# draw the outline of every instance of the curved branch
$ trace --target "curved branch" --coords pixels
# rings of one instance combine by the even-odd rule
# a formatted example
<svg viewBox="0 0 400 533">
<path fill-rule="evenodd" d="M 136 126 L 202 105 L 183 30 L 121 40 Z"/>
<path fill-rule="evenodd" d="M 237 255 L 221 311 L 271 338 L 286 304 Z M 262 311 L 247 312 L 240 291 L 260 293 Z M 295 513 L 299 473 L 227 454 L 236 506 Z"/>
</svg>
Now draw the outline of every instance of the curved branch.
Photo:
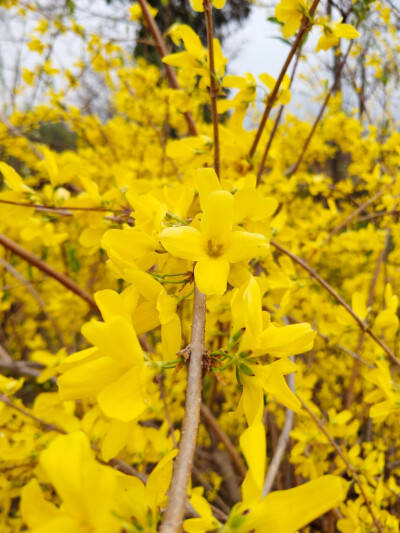
<svg viewBox="0 0 400 533">
<path fill-rule="evenodd" d="M 91 308 L 98 312 L 98 307 L 93 297 L 83 289 L 80 287 L 72 280 L 65 275 L 57 271 L 52 267 L 32 253 L 24 249 L 18 244 L 2 234 L 0 234 L 0 244 L 32 265 L 56 280 L 89 304 Z"/>
<path fill-rule="evenodd" d="M 297 396 L 301 403 L 303 408 L 309 415 L 327 439 L 336 452 L 341 458 L 345 464 L 347 468 L 352 475 L 356 484 L 358 485 L 360 492 L 365 501 L 367 507 L 377 531 L 380 533 L 383 533 L 380 523 L 376 517 L 365 491 L 356 471 L 348 460 L 343 452 L 339 446 L 331 436 L 326 429 L 323 424 L 315 415 L 311 410 L 299 396 Z"/>
<path fill-rule="evenodd" d="M 304 261 L 271 239 L 270 244 L 282 253 L 288 256 L 296 263 L 309 273 L 310 277 L 314 278 L 317 282 L 327 290 L 342 307 L 344 307 L 357 323 L 361 330 L 365 332 L 370 338 L 376 342 L 387 355 L 391 358 L 394 363 L 400 367 L 400 361 L 385 343 L 378 338 L 364 322 L 343 299 L 321 276 Z"/>
</svg>

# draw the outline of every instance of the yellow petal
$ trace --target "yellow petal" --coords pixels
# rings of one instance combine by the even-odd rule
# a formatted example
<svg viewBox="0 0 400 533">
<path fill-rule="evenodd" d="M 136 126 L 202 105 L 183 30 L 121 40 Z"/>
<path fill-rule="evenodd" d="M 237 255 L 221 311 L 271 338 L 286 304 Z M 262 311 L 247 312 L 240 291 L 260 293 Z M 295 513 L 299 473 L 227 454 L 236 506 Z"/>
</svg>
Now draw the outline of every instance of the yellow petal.
<svg viewBox="0 0 400 533">
<path fill-rule="evenodd" d="M 142 388 L 140 372 L 135 367 L 130 370 L 101 390 L 97 397 L 100 407 L 106 416 L 125 422 L 133 421 L 136 418 L 146 409 Z"/>
<path fill-rule="evenodd" d="M 61 513 L 51 502 L 45 500 L 43 493 L 36 479 L 32 479 L 26 486 L 24 486 L 21 492 L 21 498 L 20 509 L 24 521 L 31 529 L 41 525 L 46 522 L 55 518 L 60 517 Z"/>
<path fill-rule="evenodd" d="M 221 258 L 208 258 L 197 261 L 194 272 L 196 283 L 200 292 L 207 295 L 221 295 L 225 293 L 227 285 L 227 281 L 229 273 L 229 263 L 225 260 Z"/>
<path fill-rule="evenodd" d="M 249 472 L 255 482 L 261 493 L 264 481 L 266 457 L 266 438 L 264 425 L 260 422 L 256 422 L 245 430 L 240 437 L 240 445 L 249 468 Z"/>
<path fill-rule="evenodd" d="M 150 507 L 155 508 L 159 505 L 168 489 L 171 482 L 173 467 L 173 460 L 176 456 L 179 450 L 172 450 L 166 455 L 165 455 L 153 470 L 149 476 L 146 485 L 146 502 Z"/>
<path fill-rule="evenodd" d="M 34 191 L 30 188 L 25 185 L 20 175 L 10 166 L 4 162 L 0 162 L 0 170 L 3 175 L 6 185 L 11 189 L 16 192 L 29 192 L 33 193 Z"/>
<path fill-rule="evenodd" d="M 221 190 L 213 192 L 208 196 L 201 221 L 201 232 L 204 239 L 206 242 L 210 239 L 218 239 L 219 242 L 224 242 L 227 240 L 232 229 L 233 220 L 234 200 L 233 196 L 228 191 Z"/>
<path fill-rule="evenodd" d="M 94 480 L 98 479 L 99 473 L 99 466 L 96 462 L 91 451 L 88 437 L 81 431 L 57 437 L 50 445 L 40 456 L 40 463 L 50 481 L 63 501 L 64 510 L 73 516 L 84 515 L 86 511 L 82 497 L 82 487 L 86 486 Z"/>
<path fill-rule="evenodd" d="M 68 371 L 58 379 L 58 384 L 60 397 L 63 401 L 68 400 L 82 399 L 95 397 L 102 388 L 120 376 L 121 372 L 121 368 L 116 365 L 114 360 L 107 357 L 102 358 L 77 366 Z"/>
<path fill-rule="evenodd" d="M 360 35 L 356 28 L 353 26 L 349 24 L 339 24 L 334 28 L 334 32 L 337 37 L 345 38 L 350 39 L 358 38 Z"/>
<path fill-rule="evenodd" d="M 166 360 L 176 359 L 178 351 L 180 350 L 181 342 L 181 323 L 179 317 L 175 314 L 173 318 L 166 323 L 162 325 L 161 329 L 162 349 L 163 358 Z"/>
<path fill-rule="evenodd" d="M 114 316 L 104 323 L 93 320 L 85 324 L 82 328 L 82 333 L 90 342 L 96 346 L 103 352 L 105 356 L 113 358 L 119 366 L 127 367 L 139 365 L 143 362 L 142 350 L 131 322 L 120 316 Z M 115 339 L 119 339 L 117 345 Z"/>
<path fill-rule="evenodd" d="M 203 4 L 203 0 L 190 0 L 191 7 L 196 11 L 199 12 L 203 12 L 204 10 Z"/>
<path fill-rule="evenodd" d="M 203 248 L 203 242 L 200 231 L 195 228 L 185 226 L 187 227 L 173 227 L 164 229 L 160 235 L 160 240 L 165 249 L 173 256 L 179 258 L 191 261 L 197 261 L 201 259 L 205 256 L 205 252 Z"/>
<path fill-rule="evenodd" d="M 261 421 L 263 412 L 264 402 L 264 397 L 262 388 L 256 379 L 253 377 L 242 375 L 243 385 L 243 391 L 241 400 L 244 413 L 247 421 L 249 425 Z"/>
<path fill-rule="evenodd" d="M 252 259 L 256 257 L 262 257 L 268 254 L 269 246 L 266 237 L 260 234 L 240 231 L 233 231 L 229 237 L 228 245 L 226 249 L 226 254 L 225 256 L 228 261 L 233 263 Z"/>
<path fill-rule="evenodd" d="M 207 199 L 212 192 L 222 189 L 218 178 L 214 169 L 212 168 L 203 168 L 196 171 L 196 182 L 199 194 L 200 200 L 200 204 L 202 211 L 204 211 Z"/>
<path fill-rule="evenodd" d="M 259 516 L 257 521 L 259 527 L 261 524 L 268 524 L 268 528 L 271 532 L 288 533 L 294 533 L 298 530 L 326 512 L 331 509 L 338 506 L 345 498 L 348 490 L 348 485 L 341 477 L 332 475 L 327 475 L 297 487 L 284 491 L 278 491 L 268 494 L 262 501 L 260 505 Z M 260 528 L 256 530 L 262 532 Z"/>
<path fill-rule="evenodd" d="M 103 318 L 106 321 L 110 319 L 115 316 L 119 315 L 125 318 L 128 322 L 131 320 L 130 313 L 122 298 L 120 294 L 112 290 L 106 289 L 95 293 L 94 297 Z"/>
<path fill-rule="evenodd" d="M 316 332 L 312 330 L 309 324 L 305 323 L 300 323 L 282 327 L 281 328 L 271 327 L 265 330 L 261 336 L 260 348 L 253 351 L 255 355 L 259 355 L 267 353 L 277 357 L 289 356 L 303 353 L 311 349 L 314 343 Z"/>
<path fill-rule="evenodd" d="M 128 437 L 132 430 L 133 424 L 113 419 L 107 429 L 102 443 L 101 450 L 102 457 L 106 462 L 117 456 L 120 451 L 125 447 L 128 441 Z"/>
<path fill-rule="evenodd" d="M 276 83 L 276 81 L 273 77 L 266 73 L 263 73 L 259 75 L 260 80 L 268 87 L 271 92 L 274 88 Z"/>
</svg>

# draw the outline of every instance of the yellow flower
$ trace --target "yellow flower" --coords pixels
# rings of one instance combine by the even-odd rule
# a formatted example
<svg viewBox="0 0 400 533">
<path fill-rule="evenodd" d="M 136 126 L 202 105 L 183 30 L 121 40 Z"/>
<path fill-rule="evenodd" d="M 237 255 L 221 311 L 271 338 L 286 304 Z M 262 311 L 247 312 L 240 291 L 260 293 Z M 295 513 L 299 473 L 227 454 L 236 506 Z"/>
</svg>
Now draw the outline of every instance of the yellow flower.
<svg viewBox="0 0 400 533">
<path fill-rule="evenodd" d="M 196 11 L 201 12 L 205 11 L 204 10 L 203 4 L 203 0 L 190 0 L 191 7 Z M 212 4 L 215 8 L 219 9 L 223 8 L 226 2 L 226 0 L 212 0 Z"/>
<path fill-rule="evenodd" d="M 277 97 L 275 101 L 275 104 L 281 103 L 279 104 L 285 105 L 289 103 L 291 99 L 291 94 L 289 89 L 290 83 L 290 78 L 288 74 L 285 75 L 279 89 Z M 272 92 L 275 86 L 276 81 L 273 77 L 266 73 L 258 75 L 261 80 L 269 89 Z"/>
<path fill-rule="evenodd" d="M 124 308 L 118 294 L 111 291 L 101 291 L 94 296 L 105 319 L 104 323 L 93 320 L 83 326 L 82 333 L 95 347 L 78 352 L 70 356 L 60 365 L 59 370 L 63 374 L 58 381 L 61 400 L 71 400 L 89 398 L 96 398 L 100 407 L 105 415 L 123 422 L 128 422 L 138 417 L 146 408 L 144 386 L 146 370 L 142 350 L 132 325 L 128 309 Z"/>
<path fill-rule="evenodd" d="M 196 283 L 200 291 L 207 295 L 222 294 L 226 291 L 227 281 L 231 263 L 235 263 L 266 255 L 269 247 L 267 240 L 263 235 L 233 230 L 234 212 L 234 198 L 228 191 L 216 191 L 211 193 L 207 199 L 199 230 L 190 226 L 165 228 L 160 235 L 161 243 L 172 256 L 196 262 L 194 273 Z"/>
<path fill-rule="evenodd" d="M 307 4 L 306 0 L 281 0 L 279 4 L 275 7 L 275 15 L 278 21 L 284 23 L 283 29 L 282 31 L 285 38 L 288 38 L 295 34 L 298 29 L 299 29 L 303 16 L 307 9 Z"/>
<path fill-rule="evenodd" d="M 70 434 L 57 437 L 40 456 L 40 466 L 46 477 L 46 481 L 52 484 L 62 504 L 59 508 L 46 500 L 37 480 L 33 479 L 23 488 L 21 498 L 21 511 L 23 519 L 31 533 L 48 533 L 52 532 L 63 533 L 119 533 L 123 531 L 132 531 L 134 526 L 138 525 L 138 530 L 155 531 L 160 517 L 159 509 L 165 504 L 165 494 L 168 489 L 172 474 L 172 459 L 176 456 L 177 450 L 168 453 L 151 472 L 145 485 L 137 478 L 125 475 L 111 468 L 99 464 L 94 458 L 88 437 L 79 431 Z"/>
<path fill-rule="evenodd" d="M 340 20 L 336 22 L 325 23 L 321 24 L 323 33 L 318 42 L 316 47 L 316 51 L 322 50 L 326 50 L 339 44 L 340 38 L 352 39 L 357 38 L 360 36 L 359 32 L 353 26 L 349 24 L 343 24 Z"/>
</svg>

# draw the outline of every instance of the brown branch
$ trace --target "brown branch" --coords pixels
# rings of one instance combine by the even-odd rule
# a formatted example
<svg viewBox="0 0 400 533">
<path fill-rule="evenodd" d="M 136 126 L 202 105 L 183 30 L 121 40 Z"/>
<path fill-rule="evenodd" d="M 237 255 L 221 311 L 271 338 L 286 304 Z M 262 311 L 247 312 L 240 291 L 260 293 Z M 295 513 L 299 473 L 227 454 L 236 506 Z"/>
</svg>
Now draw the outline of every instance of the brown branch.
<svg viewBox="0 0 400 533">
<path fill-rule="evenodd" d="M 344 57 L 337 70 L 334 82 L 328 92 L 326 96 L 319 112 L 315 120 L 311 130 L 305 142 L 301 153 L 297 161 L 292 169 L 288 173 L 289 177 L 290 176 L 294 175 L 297 171 L 299 167 L 302 162 L 310 142 L 323 115 L 325 111 L 326 107 L 329 102 L 331 96 L 335 90 L 338 84 L 344 66 L 346 62 L 352 47 L 353 43 L 352 41 L 348 47 L 347 51 Z"/>
<path fill-rule="evenodd" d="M 104 212 L 121 213 L 126 215 L 130 214 L 132 210 L 129 207 L 128 210 L 117 210 L 99 207 L 61 207 L 27 203 L 8 200 L 0 199 L 0 203 L 18 206 L 34 208 L 39 211 L 54 212 L 68 216 L 72 216 L 71 211 Z"/>
<path fill-rule="evenodd" d="M 203 0 L 203 4 L 206 23 L 207 39 L 207 43 L 209 58 L 210 80 L 210 95 L 213 127 L 214 147 L 214 168 L 218 177 L 220 177 L 220 156 L 219 133 L 218 125 L 217 100 L 218 91 L 217 87 L 216 78 L 214 57 L 213 30 L 213 26 L 212 7 L 211 0 Z"/>
<path fill-rule="evenodd" d="M 296 263 L 309 273 L 310 277 L 314 279 L 329 292 L 338 303 L 351 315 L 358 325 L 375 343 L 379 345 L 384 352 L 389 356 L 396 365 L 400 366 L 400 361 L 385 343 L 378 338 L 364 322 L 343 299 L 324 279 L 319 276 L 315 270 L 310 267 L 307 263 L 271 239 L 270 243 L 278 250 L 292 259 Z"/>
<path fill-rule="evenodd" d="M 61 345 L 65 345 L 62 334 L 57 324 L 51 315 L 47 312 L 45 303 L 41 297 L 30 282 L 17 270 L 9 263 L 0 256 L 0 264 L 15 278 L 22 283 L 37 302 L 39 307 L 43 312 L 52 325 L 56 334 Z"/>
<path fill-rule="evenodd" d="M 65 275 L 57 271 L 52 267 L 30 252 L 21 247 L 21 246 L 4 235 L 0 233 L 0 244 L 32 265 L 56 280 L 61 284 L 74 293 L 89 304 L 92 309 L 98 312 L 98 308 L 93 297 L 83 289 L 80 287 L 72 280 Z"/>
<path fill-rule="evenodd" d="M 257 176 L 257 186 L 260 184 L 262 176 L 268 156 L 271 146 L 280 122 L 283 112 L 285 105 L 281 105 L 276 118 L 265 150 L 262 158 Z M 297 49 L 297 54 L 294 66 L 292 71 L 290 84 L 289 88 L 291 87 L 294 80 L 297 68 L 300 61 L 301 53 L 301 46 Z"/>
<path fill-rule="evenodd" d="M 157 49 L 161 58 L 164 58 L 168 53 L 166 46 L 157 24 L 152 16 L 145 0 L 138 0 L 145 20 L 154 40 Z M 175 89 L 181 89 L 174 70 L 170 65 L 164 64 L 164 67 L 170 86 Z M 187 123 L 190 134 L 194 136 L 198 135 L 197 129 L 190 111 L 187 111 L 183 114 Z"/>
<path fill-rule="evenodd" d="M 225 447 L 228 453 L 237 472 L 241 476 L 242 480 L 246 476 L 247 470 L 244 464 L 232 443 L 229 438 L 226 434 L 220 427 L 217 420 L 211 411 L 206 405 L 202 403 L 200 407 L 201 416 L 204 421 L 214 433 L 219 440 Z"/>
<path fill-rule="evenodd" d="M 352 475 L 356 484 L 358 485 L 360 492 L 364 499 L 369 512 L 371 516 L 377 531 L 380 533 L 383 533 L 380 523 L 376 517 L 359 477 L 355 469 L 348 460 L 343 452 L 339 446 L 335 441 L 330 435 L 322 423 L 305 403 L 299 396 L 297 396 L 301 403 L 303 408 L 309 415 L 327 439 L 336 452 L 341 458 L 345 464 L 348 470 Z"/>
<path fill-rule="evenodd" d="M 202 387 L 203 356 L 205 352 L 204 338 L 206 311 L 206 297 L 195 285 L 194 293 L 192 327 L 190 343 L 186 350 L 189 357 L 186 398 L 185 413 L 178 455 L 176 459 L 168 499 L 168 504 L 161 529 L 162 533 L 176 533 L 181 531 L 185 510 L 189 480 L 195 451 L 199 424 Z"/>
<path fill-rule="evenodd" d="M 301 43 L 306 32 L 310 30 L 312 26 L 308 17 L 304 16 L 302 20 L 300 28 L 290 50 L 273 89 L 267 100 L 265 109 L 258 129 L 249 153 L 250 158 L 253 158 L 270 113 L 278 95 L 279 89 L 292 59 Z M 312 18 L 316 10 L 320 0 L 314 0 L 309 12 L 310 19 Z"/>
</svg>

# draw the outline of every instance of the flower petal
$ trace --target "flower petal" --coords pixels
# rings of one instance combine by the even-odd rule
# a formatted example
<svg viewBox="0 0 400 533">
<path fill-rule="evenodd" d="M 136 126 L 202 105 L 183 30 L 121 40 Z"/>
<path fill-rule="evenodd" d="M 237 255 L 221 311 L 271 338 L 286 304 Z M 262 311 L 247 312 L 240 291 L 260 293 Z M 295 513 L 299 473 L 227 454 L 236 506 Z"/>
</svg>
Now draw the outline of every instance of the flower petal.
<svg viewBox="0 0 400 533">
<path fill-rule="evenodd" d="M 203 241 L 200 231 L 192 227 L 184 226 L 186 227 L 172 227 L 164 229 L 160 235 L 160 240 L 165 249 L 173 256 L 179 258 L 191 261 L 197 261 L 201 259 L 205 256 L 205 252 L 203 248 Z"/>
<path fill-rule="evenodd" d="M 262 257 L 268 254 L 269 246 L 266 237 L 260 234 L 240 231 L 235 231 L 231 233 L 225 255 L 226 259 L 230 262 L 233 263 L 252 259 L 256 257 Z"/>
<path fill-rule="evenodd" d="M 213 192 L 209 195 L 205 204 L 205 209 L 202 216 L 201 225 L 201 232 L 205 241 L 212 239 L 216 239 L 222 243 L 227 240 L 232 229 L 233 220 L 234 204 L 235 204 L 233 196 L 228 191 L 221 190 Z"/>
<path fill-rule="evenodd" d="M 135 367 L 124 374 L 118 379 L 112 382 L 99 393 L 97 399 L 100 407 L 106 416 L 125 422 L 131 421 L 138 417 L 146 408 L 144 397 L 142 391 L 141 377 L 138 369 Z"/>
<path fill-rule="evenodd" d="M 88 398 L 95 397 L 102 388 L 120 376 L 121 372 L 121 368 L 116 365 L 114 360 L 109 357 L 103 357 L 80 365 L 69 370 L 58 379 L 59 394 L 62 401 Z"/>
<path fill-rule="evenodd" d="M 200 292 L 207 295 L 215 295 L 213 294 L 221 295 L 225 293 L 227 286 L 227 281 L 230 267 L 228 262 L 221 258 L 206 258 L 199 261 L 196 264 L 194 272 L 196 283 Z"/>
</svg>

